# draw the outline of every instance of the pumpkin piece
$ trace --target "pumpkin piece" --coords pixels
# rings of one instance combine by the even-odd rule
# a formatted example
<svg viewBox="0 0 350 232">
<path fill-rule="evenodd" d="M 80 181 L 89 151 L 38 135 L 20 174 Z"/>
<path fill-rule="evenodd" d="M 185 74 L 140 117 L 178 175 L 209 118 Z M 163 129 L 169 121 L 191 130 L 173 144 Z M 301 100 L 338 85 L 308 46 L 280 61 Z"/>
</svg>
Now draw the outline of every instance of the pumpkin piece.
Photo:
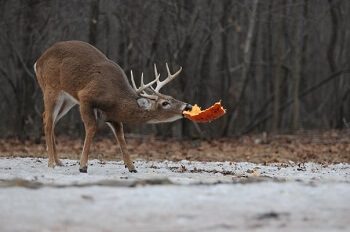
<svg viewBox="0 0 350 232">
<path fill-rule="evenodd" d="M 222 116 L 226 113 L 226 110 L 222 107 L 221 102 L 216 102 L 215 104 L 208 108 L 202 111 L 200 107 L 196 104 L 193 106 L 191 111 L 184 111 L 183 113 L 186 118 L 196 122 L 207 123 L 205 122 L 210 122 Z"/>
</svg>

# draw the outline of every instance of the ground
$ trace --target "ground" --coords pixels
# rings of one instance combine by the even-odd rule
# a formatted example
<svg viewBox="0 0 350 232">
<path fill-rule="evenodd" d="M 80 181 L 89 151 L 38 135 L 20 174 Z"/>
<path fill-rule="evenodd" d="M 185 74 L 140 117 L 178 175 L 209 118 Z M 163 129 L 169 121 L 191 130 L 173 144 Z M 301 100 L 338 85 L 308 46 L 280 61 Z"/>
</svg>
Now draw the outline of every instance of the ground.
<svg viewBox="0 0 350 232">
<path fill-rule="evenodd" d="M 135 161 L 139 172 L 135 174 L 126 171 L 123 162 L 91 160 L 87 174 L 78 173 L 78 161 L 64 160 L 65 167 L 47 168 L 47 159 L 35 158 L 0 158 L 0 206 L 0 223 L 1 231 L 234 231 L 278 231 L 282 230 L 287 231 L 349 231 L 350 199 L 350 164 L 323 165 L 312 163 L 296 164 L 292 162 L 288 164 L 278 164 L 260 165 L 244 162 L 235 163 L 231 162 L 163 161 Z"/>
<path fill-rule="evenodd" d="M 350 163 L 350 130 L 345 130 L 341 131 L 311 131 L 301 132 L 295 135 L 271 135 L 266 133 L 255 135 L 236 138 L 212 139 L 208 140 L 200 139 L 193 140 L 165 139 L 147 136 L 133 135 L 127 135 L 128 150 L 134 159 L 139 158 L 145 160 L 169 160 L 178 161 L 182 160 L 203 161 L 222 161 L 264 163 L 273 163 L 280 162 L 285 163 L 291 161 L 298 163 L 307 162 L 313 162 L 325 164 L 339 163 L 343 162 Z M 6 139 L 0 140 L 0 157 L 7 157 L 11 156 L 20 157 L 36 157 L 47 158 L 45 142 L 43 138 L 39 141 L 27 140 L 23 142 L 15 139 Z M 104 160 L 120 160 L 121 157 L 118 146 L 112 136 L 105 136 L 101 138 L 96 138 L 91 148 L 90 158 Z M 79 159 L 84 139 L 80 138 L 73 139 L 68 137 L 57 137 L 57 148 L 61 158 L 75 159 Z"/>
<path fill-rule="evenodd" d="M 317 136 L 273 136 L 261 135 L 230 139 L 207 141 L 191 140 L 183 141 L 128 137 L 130 150 L 139 173 L 129 173 L 120 160 L 120 156 L 112 140 L 98 139 L 94 144 L 87 174 L 79 173 L 78 155 L 81 149 L 81 144 L 79 140 L 58 139 L 58 147 L 65 166 L 52 169 L 47 167 L 47 161 L 43 143 L 38 144 L 28 141 L 24 143 L 12 139 L 0 141 L 0 231 L 153 231 L 332 231 L 350 231 L 350 148 L 348 136 L 337 132 L 330 132 Z"/>
</svg>

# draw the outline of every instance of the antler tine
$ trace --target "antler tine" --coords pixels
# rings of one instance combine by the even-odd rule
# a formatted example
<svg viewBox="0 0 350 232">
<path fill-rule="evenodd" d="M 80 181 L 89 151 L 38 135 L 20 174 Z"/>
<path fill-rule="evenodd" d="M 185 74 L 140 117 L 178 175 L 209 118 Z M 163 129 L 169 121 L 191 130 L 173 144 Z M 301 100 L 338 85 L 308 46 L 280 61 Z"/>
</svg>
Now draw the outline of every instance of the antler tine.
<svg viewBox="0 0 350 232">
<path fill-rule="evenodd" d="M 171 76 L 170 70 L 167 62 L 166 63 L 166 67 L 168 75 L 169 76 Z"/>
<path fill-rule="evenodd" d="M 160 79 L 160 75 L 157 70 L 156 64 L 154 62 L 154 68 L 155 76 L 157 80 L 157 86 L 161 83 Z M 155 92 L 156 92 L 154 88 L 152 86 L 150 87 L 154 93 Z"/>
<path fill-rule="evenodd" d="M 171 75 L 170 73 L 170 72 L 167 62 L 166 64 L 168 75 L 170 75 L 172 76 L 171 80 L 178 76 L 182 70 L 182 66 L 180 66 L 179 70 L 175 73 Z"/>
<path fill-rule="evenodd" d="M 141 76 L 141 84 L 140 88 L 142 88 L 144 85 L 144 78 L 143 80 L 144 76 L 142 71 Z"/>
<path fill-rule="evenodd" d="M 168 75 L 168 76 L 164 81 L 160 81 L 158 77 L 158 79 L 156 88 L 154 90 L 155 92 L 159 92 L 160 89 L 168 83 L 170 82 L 177 77 L 182 70 L 182 67 L 180 67 L 180 68 L 176 73 L 172 74 L 171 73 L 168 65 L 166 62 L 166 67 Z M 157 70 L 155 65 L 155 73 L 157 73 Z"/>
<path fill-rule="evenodd" d="M 138 91 L 138 87 L 137 89 L 134 79 L 132 70 L 130 71 L 131 77 L 131 79 L 132 85 L 135 91 Z"/>
<path fill-rule="evenodd" d="M 161 74 L 158 74 L 157 68 L 155 63 L 154 62 L 154 67 L 155 77 L 158 79 L 159 79 L 160 75 Z M 157 77 L 158 77 L 159 78 L 157 78 Z"/>
</svg>

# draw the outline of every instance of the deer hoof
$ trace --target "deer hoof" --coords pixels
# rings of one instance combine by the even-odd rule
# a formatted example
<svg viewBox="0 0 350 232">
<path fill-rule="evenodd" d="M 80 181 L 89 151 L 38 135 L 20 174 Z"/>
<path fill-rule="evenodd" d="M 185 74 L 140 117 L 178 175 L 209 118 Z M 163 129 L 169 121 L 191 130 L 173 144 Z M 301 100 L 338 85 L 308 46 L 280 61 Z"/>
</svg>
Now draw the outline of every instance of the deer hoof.
<svg viewBox="0 0 350 232">
<path fill-rule="evenodd" d="M 48 165 L 48 167 L 53 168 L 56 166 L 54 162 L 49 162 Z"/>
<path fill-rule="evenodd" d="M 135 169 L 131 169 L 133 170 L 129 170 L 129 172 L 133 173 L 137 173 L 137 170 Z"/>
<path fill-rule="evenodd" d="M 87 173 L 87 166 L 79 168 L 79 171 L 82 173 Z"/>
<path fill-rule="evenodd" d="M 63 162 L 59 160 L 56 160 L 56 165 L 59 166 L 64 166 Z"/>
</svg>

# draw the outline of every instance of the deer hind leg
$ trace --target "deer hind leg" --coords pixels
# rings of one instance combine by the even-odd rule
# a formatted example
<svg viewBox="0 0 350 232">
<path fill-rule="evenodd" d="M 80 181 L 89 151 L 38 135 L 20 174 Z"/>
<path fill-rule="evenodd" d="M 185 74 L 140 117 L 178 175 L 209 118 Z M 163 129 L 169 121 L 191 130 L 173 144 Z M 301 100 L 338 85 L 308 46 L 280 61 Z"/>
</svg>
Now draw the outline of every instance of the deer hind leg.
<svg viewBox="0 0 350 232">
<path fill-rule="evenodd" d="M 114 122 L 107 122 L 107 124 L 111 129 L 115 137 L 119 144 L 120 148 L 123 158 L 124 163 L 130 172 L 132 172 L 136 173 L 137 171 L 134 166 L 133 162 L 130 157 L 129 152 L 128 154 L 127 149 L 124 134 L 123 129 L 123 125 L 122 123 Z"/>
<path fill-rule="evenodd" d="M 55 110 L 57 106 L 58 109 L 57 115 L 54 122 L 55 126 L 59 120 L 64 116 L 77 104 L 79 104 L 78 101 L 67 93 L 63 91 L 61 91 L 59 97 L 60 101 L 56 101 L 61 104 L 56 104 Z"/>
<path fill-rule="evenodd" d="M 93 138 L 97 129 L 97 124 L 94 112 L 94 109 L 88 104 L 84 104 L 86 103 L 80 105 L 80 109 L 81 117 L 83 121 L 85 128 L 85 137 L 83 149 L 80 161 L 80 166 L 79 171 L 85 173 L 87 172 L 87 165 L 90 148 Z"/>
<path fill-rule="evenodd" d="M 58 96 L 55 105 L 53 113 L 53 131 L 52 135 L 54 154 L 53 152 L 54 156 L 55 163 L 59 166 L 63 166 L 63 163 L 59 160 L 56 149 L 56 145 L 55 141 L 54 130 L 55 126 L 60 119 L 69 112 L 69 111 L 73 106 L 77 104 L 77 101 L 72 97 L 63 91 L 61 91 Z"/>
<path fill-rule="evenodd" d="M 50 167 L 54 167 L 55 165 L 55 153 L 56 151 L 54 143 L 54 132 L 53 134 L 54 126 L 54 113 L 55 105 L 57 97 L 57 93 L 51 90 L 49 90 L 44 93 L 44 106 L 45 110 L 43 119 L 44 123 L 45 137 L 47 148 L 49 158 L 48 162 L 48 166 Z"/>
</svg>

